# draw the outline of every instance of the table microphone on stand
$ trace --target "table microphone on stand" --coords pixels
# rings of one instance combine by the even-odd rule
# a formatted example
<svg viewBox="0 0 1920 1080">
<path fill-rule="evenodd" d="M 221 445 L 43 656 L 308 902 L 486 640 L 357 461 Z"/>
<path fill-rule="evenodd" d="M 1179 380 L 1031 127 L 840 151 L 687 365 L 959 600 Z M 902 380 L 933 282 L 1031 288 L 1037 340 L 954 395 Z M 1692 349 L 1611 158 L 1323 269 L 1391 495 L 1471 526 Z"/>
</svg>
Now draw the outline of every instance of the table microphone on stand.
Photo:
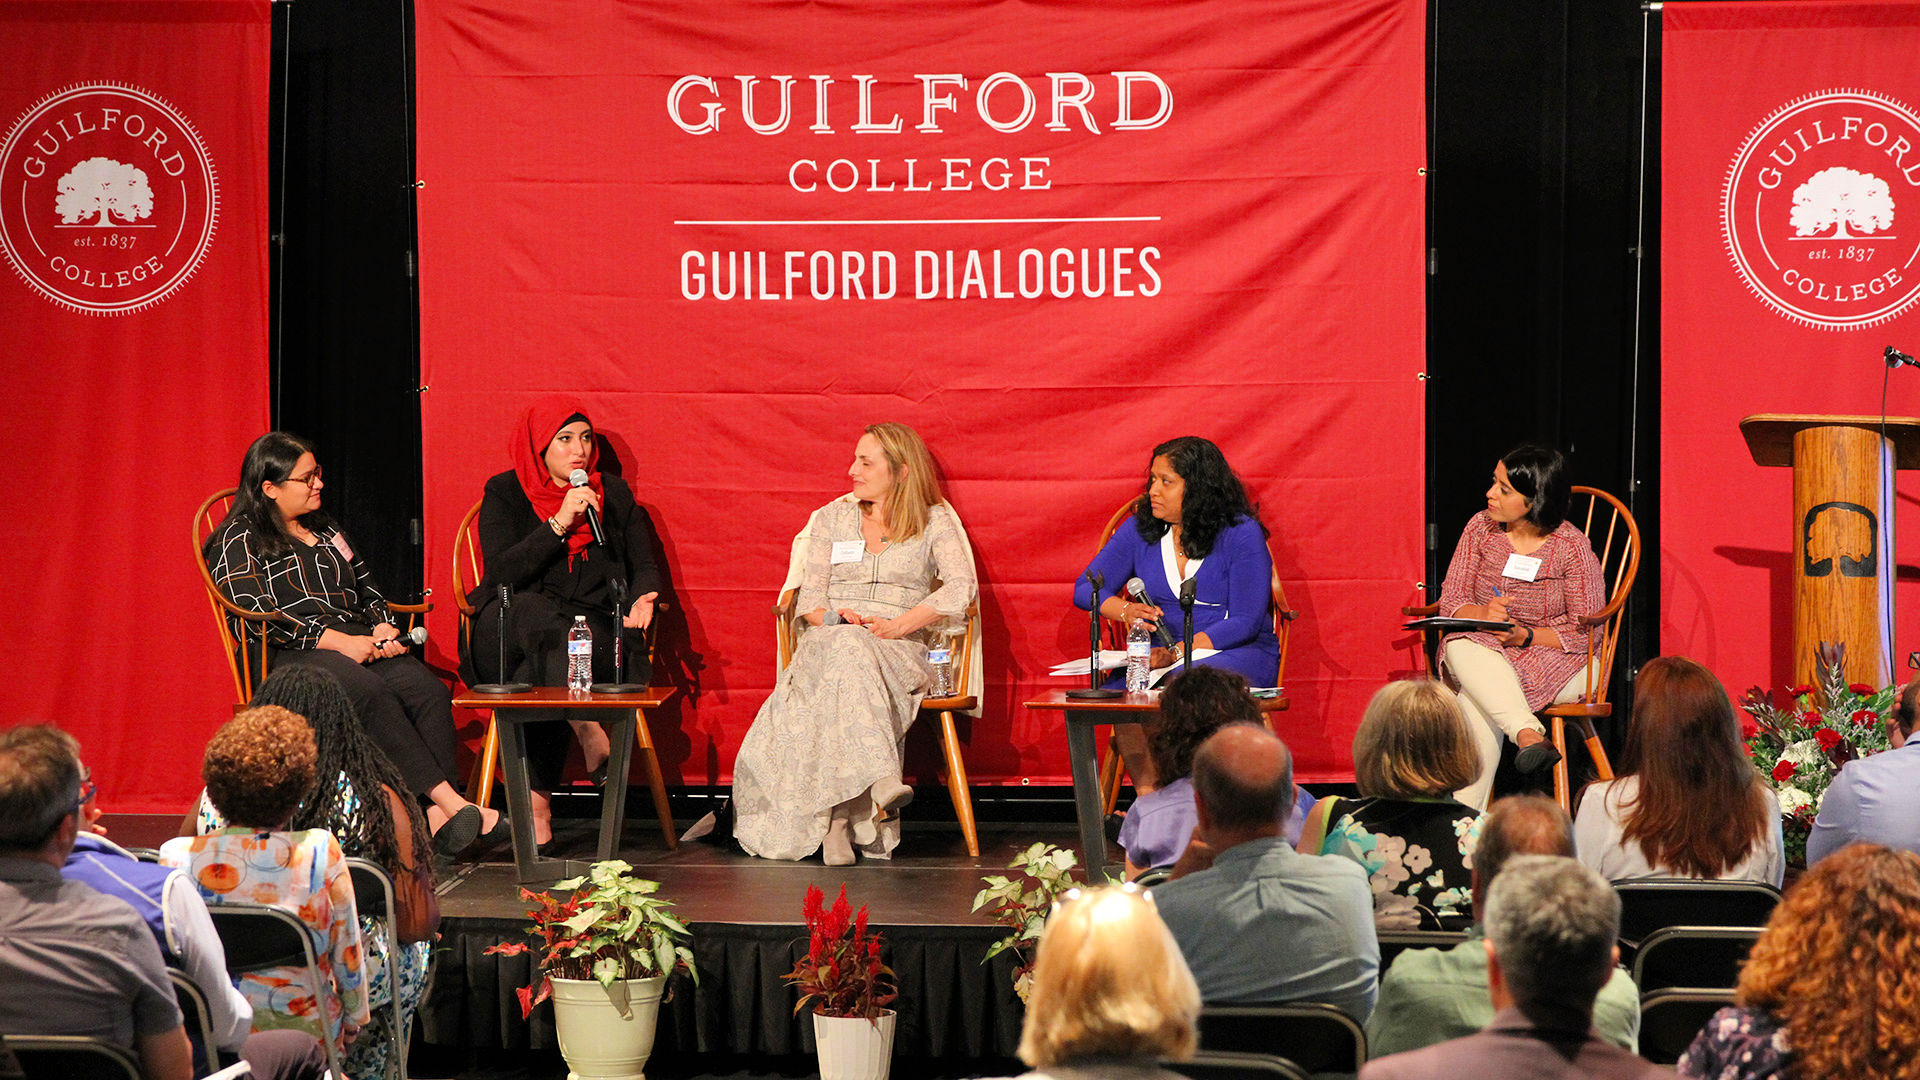
<svg viewBox="0 0 1920 1080">
<path fill-rule="evenodd" d="M 613 641 L 615 665 L 614 682 L 592 683 L 590 689 L 593 693 L 618 694 L 638 693 L 646 689 L 644 685 L 627 682 L 625 678 L 624 618 L 627 598 L 627 583 L 623 577 L 616 575 L 609 580 L 610 589 L 613 595 Z"/>
<path fill-rule="evenodd" d="M 511 587 L 502 583 L 498 588 L 500 607 L 498 619 L 499 631 L 499 675 L 502 680 L 506 679 L 505 643 L 507 635 L 507 612 L 511 602 Z M 501 681 L 475 685 L 470 688 L 475 694 L 502 695 L 523 693 L 532 690 L 531 684 L 522 682 Z"/>
<path fill-rule="evenodd" d="M 1099 611 L 1104 578 L 1098 570 L 1088 569 L 1086 577 L 1092 588 L 1091 602 L 1089 610 L 1090 626 L 1089 687 L 1065 691 L 1067 697 L 1080 700 L 1108 700 L 1122 697 L 1121 691 L 1102 687 L 1099 661 L 1100 651 L 1100 623 Z"/>
<path fill-rule="evenodd" d="M 1182 583 L 1178 598 L 1183 618 L 1182 651 L 1182 674 L 1190 669 L 1193 646 L 1193 609 L 1196 597 L 1197 579 L 1189 578 Z"/>
</svg>

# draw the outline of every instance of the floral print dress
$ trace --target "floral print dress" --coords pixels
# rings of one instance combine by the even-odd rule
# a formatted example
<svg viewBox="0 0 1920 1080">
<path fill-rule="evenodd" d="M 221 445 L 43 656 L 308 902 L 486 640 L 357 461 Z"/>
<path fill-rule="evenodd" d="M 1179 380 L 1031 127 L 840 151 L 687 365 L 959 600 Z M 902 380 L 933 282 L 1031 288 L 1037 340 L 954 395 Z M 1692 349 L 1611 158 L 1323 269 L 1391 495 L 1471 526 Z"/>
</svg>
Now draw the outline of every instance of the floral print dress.
<svg viewBox="0 0 1920 1080">
<path fill-rule="evenodd" d="M 1374 797 L 1355 800 L 1335 799 L 1325 816 L 1329 824 L 1318 854 L 1345 857 L 1358 863 L 1368 872 L 1378 930 L 1465 930 L 1472 925 L 1471 871 L 1473 850 L 1479 839 L 1482 814 L 1452 799 L 1406 800 Z"/>
<path fill-rule="evenodd" d="M 1784 1030 L 1769 1012 L 1735 1006 L 1722 1009 L 1711 1018 L 1677 1064 L 1678 1076 L 1719 1080 L 1781 1080 L 1789 1074 L 1793 1055 Z"/>
<path fill-rule="evenodd" d="M 328 974 L 323 987 L 312 987 L 304 967 L 283 967 L 245 973 L 237 986 L 254 1008 L 254 1030 L 296 1029 L 339 1044 L 341 1017 L 358 1029 L 369 1021 L 369 1005 L 363 971 L 362 942 L 346 860 L 334 836 L 323 830 L 264 832 L 232 826 L 209 835 L 171 839 L 160 849 L 161 864 L 185 870 L 209 905 L 242 902 L 278 907 L 297 915 L 307 927 L 321 966 Z M 325 995 L 327 1024 L 323 1031 L 318 995 Z"/>
</svg>

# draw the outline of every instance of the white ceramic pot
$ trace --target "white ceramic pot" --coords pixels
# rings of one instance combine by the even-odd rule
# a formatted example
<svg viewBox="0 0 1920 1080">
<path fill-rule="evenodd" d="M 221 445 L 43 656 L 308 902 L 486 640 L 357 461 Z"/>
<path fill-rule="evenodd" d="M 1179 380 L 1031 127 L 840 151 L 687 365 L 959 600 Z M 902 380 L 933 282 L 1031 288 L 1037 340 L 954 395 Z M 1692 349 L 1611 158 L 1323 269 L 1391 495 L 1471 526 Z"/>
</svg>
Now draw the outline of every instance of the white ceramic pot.
<svg viewBox="0 0 1920 1080">
<path fill-rule="evenodd" d="M 666 976 L 617 981 L 607 988 L 592 980 L 552 979 L 552 995 L 559 1046 L 569 1069 L 569 1080 L 644 1080 L 643 1070 L 653 1047 Z"/>
<path fill-rule="evenodd" d="M 883 1010 L 876 1023 L 860 1017 L 836 1017 L 815 1013 L 813 1019 L 821 1080 L 886 1080 L 889 1074 L 896 1019 L 894 1010 Z"/>
</svg>

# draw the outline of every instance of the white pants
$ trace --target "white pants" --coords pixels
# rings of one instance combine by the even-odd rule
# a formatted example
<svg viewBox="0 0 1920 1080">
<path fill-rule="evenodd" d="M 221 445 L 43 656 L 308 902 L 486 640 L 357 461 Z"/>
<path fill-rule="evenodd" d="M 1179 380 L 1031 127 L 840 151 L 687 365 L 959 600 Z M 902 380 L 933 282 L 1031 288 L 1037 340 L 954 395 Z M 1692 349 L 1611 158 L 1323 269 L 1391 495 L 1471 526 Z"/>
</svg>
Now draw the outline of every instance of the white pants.
<svg viewBox="0 0 1920 1080">
<path fill-rule="evenodd" d="M 1502 736 L 1514 739 L 1524 729 L 1545 734 L 1545 728 L 1528 703 L 1515 670 L 1500 651 L 1460 638 L 1452 638 L 1442 646 L 1442 662 L 1459 690 L 1459 699 L 1480 758 L 1480 775 L 1471 785 L 1456 792 L 1454 797 L 1464 804 L 1485 811 L 1500 757 Z M 1562 704 L 1577 700 L 1585 690 L 1587 676 L 1584 669 L 1576 673 L 1550 701 Z"/>
</svg>

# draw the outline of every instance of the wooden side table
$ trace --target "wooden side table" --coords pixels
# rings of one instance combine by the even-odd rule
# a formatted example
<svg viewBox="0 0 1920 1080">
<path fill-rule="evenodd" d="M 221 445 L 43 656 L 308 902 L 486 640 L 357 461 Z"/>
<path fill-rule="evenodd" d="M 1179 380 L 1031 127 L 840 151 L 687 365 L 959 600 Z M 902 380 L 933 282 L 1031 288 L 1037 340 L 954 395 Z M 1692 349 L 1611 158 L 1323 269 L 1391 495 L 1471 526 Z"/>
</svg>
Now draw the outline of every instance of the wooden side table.
<svg viewBox="0 0 1920 1080">
<path fill-rule="evenodd" d="M 527 710 L 585 709 L 614 710 L 596 861 L 614 858 L 623 833 L 630 758 L 636 741 L 648 775 L 655 808 L 667 848 L 677 849 L 677 839 L 666 795 L 665 782 L 643 713 L 668 701 L 676 689 L 664 685 L 629 694 L 575 693 L 563 687 L 537 687 L 521 693 L 503 695 L 465 694 L 453 700 L 456 706 L 489 711 L 506 734 L 501 744 L 517 876 L 521 882 L 556 880 L 585 873 L 588 864 L 579 860 L 540 859 L 532 834 L 530 780 L 523 723 L 531 722 L 560 722 L 567 717 L 552 714 L 528 715 Z"/>
</svg>

